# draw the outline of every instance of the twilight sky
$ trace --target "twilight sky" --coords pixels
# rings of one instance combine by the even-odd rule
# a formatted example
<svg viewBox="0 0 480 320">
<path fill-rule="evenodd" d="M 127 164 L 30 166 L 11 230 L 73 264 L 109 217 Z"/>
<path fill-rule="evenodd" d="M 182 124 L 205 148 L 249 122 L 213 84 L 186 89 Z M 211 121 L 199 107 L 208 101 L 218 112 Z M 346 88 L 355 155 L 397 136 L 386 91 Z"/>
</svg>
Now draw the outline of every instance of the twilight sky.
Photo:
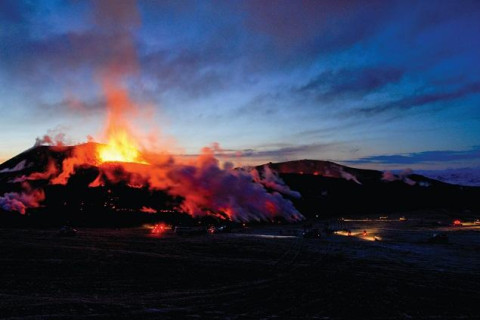
<svg viewBox="0 0 480 320">
<path fill-rule="evenodd" d="M 146 146 L 155 136 L 157 145 L 168 145 L 171 152 L 195 154 L 204 146 L 218 142 L 226 155 L 240 155 L 235 164 L 251 164 L 309 158 L 335 161 L 352 166 L 382 169 L 432 169 L 480 166 L 480 1 L 140 1 L 48 1 L 0 0 L 0 162 L 32 146 L 38 136 L 64 133 L 68 143 L 86 142 L 88 135 L 100 142 L 105 118 L 105 101 L 99 81 L 99 70 L 113 60 L 119 61 L 126 75 L 124 81 L 137 108 L 136 126 L 145 136 Z"/>
</svg>

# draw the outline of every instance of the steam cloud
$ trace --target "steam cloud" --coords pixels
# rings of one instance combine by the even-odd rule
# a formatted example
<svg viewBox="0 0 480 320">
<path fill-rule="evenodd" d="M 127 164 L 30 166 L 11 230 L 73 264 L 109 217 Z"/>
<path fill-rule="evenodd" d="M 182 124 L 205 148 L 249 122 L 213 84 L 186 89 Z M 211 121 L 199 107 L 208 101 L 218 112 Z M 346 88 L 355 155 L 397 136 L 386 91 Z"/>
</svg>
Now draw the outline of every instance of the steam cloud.
<svg viewBox="0 0 480 320">
<path fill-rule="evenodd" d="M 16 211 L 22 214 L 26 213 L 27 208 L 36 208 L 40 206 L 40 204 L 45 198 L 44 192 L 40 189 L 36 189 L 32 190 L 29 185 L 25 184 L 24 183 L 23 187 L 25 191 L 20 193 L 13 192 L 7 193 L 0 197 L 0 206 L 3 210 L 10 211 Z"/>
<path fill-rule="evenodd" d="M 37 138 L 35 142 L 34 147 L 45 145 L 50 146 L 56 146 L 61 147 L 66 145 L 65 140 L 65 134 L 61 133 L 58 133 L 54 135 L 45 135 L 41 138 Z"/>
<path fill-rule="evenodd" d="M 194 216 L 211 215 L 236 221 L 269 220 L 275 217 L 282 217 L 290 221 L 302 220 L 303 216 L 296 210 L 291 201 L 284 198 L 282 194 L 300 198 L 300 193 L 291 190 L 272 171 L 266 172 L 262 177 L 255 169 L 249 172 L 241 169 L 237 170 L 228 165 L 224 169 L 220 168 L 218 160 L 214 156 L 213 150 L 209 148 L 204 148 L 200 156 L 189 163 L 183 163 L 172 157 L 168 158 L 161 156 L 156 163 L 148 166 L 137 164 L 121 164 L 121 171 L 118 164 L 107 164 L 100 166 L 102 172 L 90 186 L 94 187 L 103 185 L 107 182 L 113 182 L 126 181 L 132 187 L 146 187 L 156 190 L 163 190 L 173 196 L 177 196 L 184 199 L 179 209 Z"/>
<path fill-rule="evenodd" d="M 384 181 L 392 182 L 393 181 L 402 181 L 407 184 L 410 185 L 415 185 L 416 183 L 415 181 L 409 178 L 409 176 L 413 174 L 413 171 L 410 169 L 406 169 L 397 175 L 396 175 L 390 171 L 387 171 L 383 172 L 382 179 Z"/>
</svg>

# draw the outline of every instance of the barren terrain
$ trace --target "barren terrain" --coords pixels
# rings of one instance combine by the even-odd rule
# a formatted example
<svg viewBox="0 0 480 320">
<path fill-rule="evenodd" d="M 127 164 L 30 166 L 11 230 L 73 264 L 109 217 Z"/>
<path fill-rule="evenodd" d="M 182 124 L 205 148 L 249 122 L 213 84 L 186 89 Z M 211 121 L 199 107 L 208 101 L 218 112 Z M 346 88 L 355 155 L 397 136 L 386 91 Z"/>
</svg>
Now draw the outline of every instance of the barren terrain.
<svg viewBox="0 0 480 320">
<path fill-rule="evenodd" d="M 435 220 L 413 219 L 406 221 L 395 219 L 382 221 L 358 219 L 354 221 L 316 222 L 321 229 L 326 225 L 338 229 L 350 230 L 352 234 L 323 235 L 321 239 L 304 239 L 301 235 L 304 225 L 253 227 L 246 232 L 181 237 L 168 230 L 162 235 L 152 235 L 147 228 L 113 229 L 81 229 L 75 237 L 58 237 L 56 229 L 0 229 L 0 319 L 134 319 L 206 318 L 211 319 L 270 318 L 311 319 L 476 319 L 480 316 L 478 288 L 480 284 L 480 228 L 474 225 L 461 227 L 435 226 Z M 450 241 L 446 244 L 434 244 L 426 242 L 432 233 L 446 232 Z"/>
</svg>

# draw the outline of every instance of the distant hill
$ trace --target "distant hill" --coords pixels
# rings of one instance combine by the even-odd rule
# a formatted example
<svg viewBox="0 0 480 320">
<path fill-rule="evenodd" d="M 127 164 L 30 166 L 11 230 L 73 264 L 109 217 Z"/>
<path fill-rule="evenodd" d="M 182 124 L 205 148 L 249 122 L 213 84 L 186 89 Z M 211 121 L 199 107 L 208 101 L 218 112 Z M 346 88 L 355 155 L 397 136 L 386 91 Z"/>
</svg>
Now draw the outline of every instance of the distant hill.
<svg viewBox="0 0 480 320">
<path fill-rule="evenodd" d="M 377 180 L 382 177 L 382 173 L 374 170 L 366 170 L 347 167 L 329 161 L 313 160 L 297 160 L 295 161 L 277 163 L 271 163 L 265 164 L 270 168 L 275 171 L 282 174 L 302 174 L 319 176 L 333 178 L 351 180 L 357 183 L 362 183 L 357 179 L 370 180 L 372 179 Z M 256 167 L 260 170 L 266 165 Z"/>
<path fill-rule="evenodd" d="M 376 170 L 360 169 L 346 166 L 329 161 L 315 160 L 310 160 L 306 159 L 276 163 L 269 163 L 254 167 L 261 172 L 267 167 L 280 174 L 293 174 L 318 176 L 328 178 L 342 179 L 360 184 L 378 183 L 380 181 L 388 182 L 397 181 L 402 181 L 408 184 L 414 185 L 418 183 L 422 185 L 441 184 L 446 183 L 420 175 L 411 173 L 396 173 L 384 172 Z"/>
<path fill-rule="evenodd" d="M 475 199 L 480 198 L 480 187 L 473 187 L 454 185 L 413 173 L 394 173 L 353 168 L 328 161 L 312 160 L 299 160 L 279 163 L 268 163 L 255 168 L 261 172 L 269 168 L 277 173 L 291 189 L 301 193 L 302 199 L 292 199 L 297 209 L 307 216 L 321 215 L 344 216 L 366 214 L 385 214 L 396 212 L 434 209 L 435 210 L 449 210 L 457 212 L 480 212 L 480 203 Z"/>
</svg>

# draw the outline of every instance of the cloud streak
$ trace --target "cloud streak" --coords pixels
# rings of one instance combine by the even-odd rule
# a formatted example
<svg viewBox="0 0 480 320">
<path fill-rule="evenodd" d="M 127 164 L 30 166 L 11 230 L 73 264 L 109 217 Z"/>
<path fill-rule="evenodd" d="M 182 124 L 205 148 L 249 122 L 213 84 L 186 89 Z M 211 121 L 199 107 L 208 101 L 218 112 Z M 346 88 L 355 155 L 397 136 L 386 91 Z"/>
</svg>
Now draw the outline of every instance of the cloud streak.
<svg viewBox="0 0 480 320">
<path fill-rule="evenodd" d="M 405 97 L 399 100 L 381 105 L 370 107 L 361 108 L 353 112 L 356 114 L 363 114 L 367 116 L 371 116 L 397 110 L 407 110 L 441 102 L 448 102 L 480 93 L 480 82 L 465 85 L 458 89 L 447 92 L 442 92 L 421 94 Z"/>
<path fill-rule="evenodd" d="M 354 160 L 344 161 L 345 163 L 354 164 L 391 164 L 408 165 L 422 163 L 450 162 L 457 161 L 468 161 L 475 160 L 480 158 L 480 146 L 475 146 L 468 150 L 459 151 L 445 150 L 429 151 L 401 154 L 381 155 L 365 157 Z"/>
<path fill-rule="evenodd" d="M 310 80 L 307 84 L 298 89 L 300 93 L 308 93 L 312 92 L 316 93 L 321 97 L 329 97 L 352 93 L 367 93 L 385 86 L 399 81 L 403 75 L 405 71 L 398 68 L 380 67 L 366 67 L 368 68 L 333 70 L 327 71 Z"/>
</svg>

